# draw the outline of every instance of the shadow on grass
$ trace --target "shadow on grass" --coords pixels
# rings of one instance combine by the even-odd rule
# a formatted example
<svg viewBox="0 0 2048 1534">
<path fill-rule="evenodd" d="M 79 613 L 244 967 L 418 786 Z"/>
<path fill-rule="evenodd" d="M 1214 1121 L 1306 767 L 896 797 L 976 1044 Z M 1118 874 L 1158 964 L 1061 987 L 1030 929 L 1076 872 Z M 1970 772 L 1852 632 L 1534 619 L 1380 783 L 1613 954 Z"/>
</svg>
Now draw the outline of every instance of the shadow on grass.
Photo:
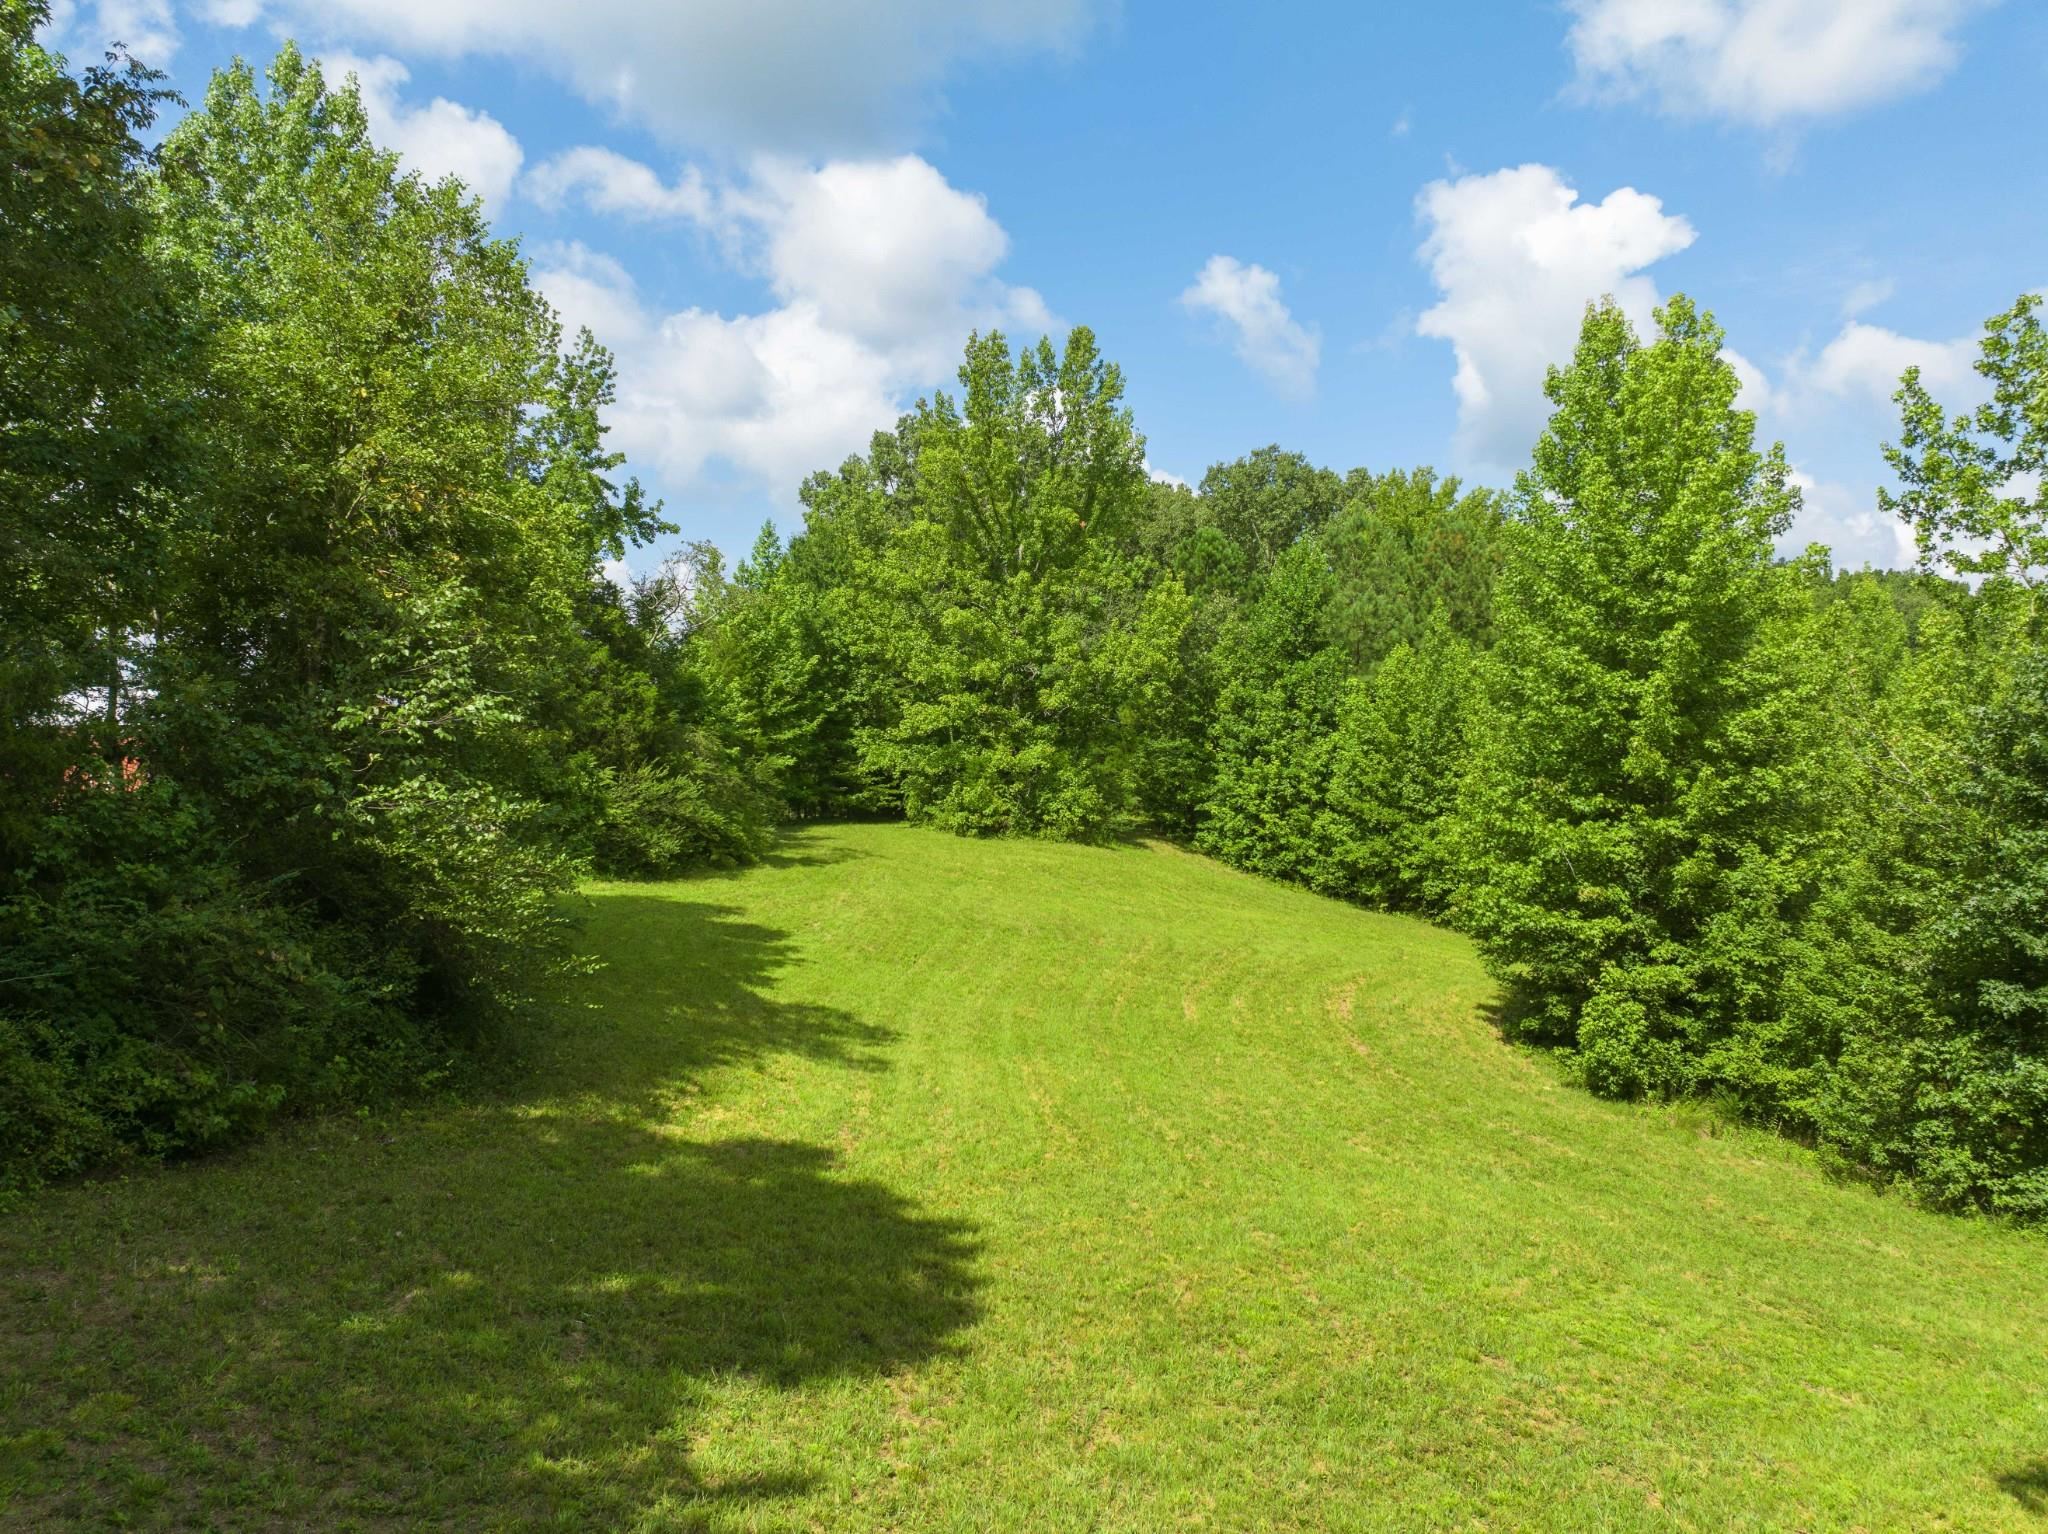
<svg viewBox="0 0 2048 1534">
<path fill-rule="evenodd" d="M 2038 1518 L 2048 1519 L 2048 1457 L 1995 1477 L 1998 1485 L 2024 1509 Z"/>
<path fill-rule="evenodd" d="M 1534 1001 L 1510 984 L 1504 984 L 1491 997 L 1479 1003 L 1478 1014 L 1503 1042 L 1554 1054 L 1570 1048 L 1570 1039 L 1539 1024 Z"/>
<path fill-rule="evenodd" d="M 744 1418 L 754 1393 L 899 1372 L 955 1350 L 979 1311 L 973 1228 L 920 1210 L 883 1184 L 848 1176 L 822 1145 L 720 1131 L 714 1117 L 658 1111 L 709 1069 L 785 1053 L 871 1070 L 890 1034 L 839 1011 L 775 999 L 774 976 L 794 959 L 787 935 L 739 919 L 729 907 L 634 894 L 602 897 L 592 933 L 610 966 L 582 992 L 599 1010 L 564 1007 L 560 1048 L 532 1093 L 360 1126 L 332 1123 L 241 1156 L 52 1196 L 0 1250 L 0 1522 L 45 1528 L 139 1526 L 704 1528 L 812 1486 L 815 1466 L 792 1447 L 717 1436 L 704 1423 L 712 1398 Z"/>
<path fill-rule="evenodd" d="M 746 920 L 738 907 L 689 897 L 709 888 L 694 882 L 670 887 L 676 894 L 610 892 L 595 896 L 586 937 L 602 968 L 524 1036 L 521 1051 L 533 1057 L 526 1083 L 554 1093 L 599 1093 L 647 1110 L 665 1105 L 675 1091 L 711 1070 L 785 1053 L 873 1072 L 887 1068 L 881 1049 L 896 1038 L 894 1031 L 838 1009 L 776 997 L 777 978 L 798 960 L 790 934 Z"/>
<path fill-rule="evenodd" d="M 827 842 L 820 827 L 800 826 L 784 830 L 773 849 L 761 860 L 765 866 L 776 868 L 832 866 L 866 858 L 871 855 L 857 848 Z"/>
</svg>

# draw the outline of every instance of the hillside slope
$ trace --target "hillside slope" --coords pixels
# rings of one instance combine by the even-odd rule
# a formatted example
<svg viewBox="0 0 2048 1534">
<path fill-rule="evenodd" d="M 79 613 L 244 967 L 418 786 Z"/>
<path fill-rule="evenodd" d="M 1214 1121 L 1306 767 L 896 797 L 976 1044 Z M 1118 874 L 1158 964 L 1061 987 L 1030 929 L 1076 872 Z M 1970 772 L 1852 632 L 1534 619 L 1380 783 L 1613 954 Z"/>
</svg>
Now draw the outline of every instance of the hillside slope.
<svg viewBox="0 0 2048 1534">
<path fill-rule="evenodd" d="M 234 1157 L 45 1195 L 0 1232 L 0 1522 L 12 1526 L 740 1529 L 2021 1529 L 2048 1524 L 2048 1244 L 1828 1183 L 1799 1150 L 1689 1112 L 1605 1105 L 1570 1089 L 1488 1026 L 1489 984 L 1463 939 L 1251 879 L 1176 850 L 972 842 L 892 825 L 799 833 L 770 865 L 739 876 L 591 890 L 591 942 L 607 963 L 533 1032 L 526 1088 L 508 1097 L 296 1128 Z"/>
</svg>

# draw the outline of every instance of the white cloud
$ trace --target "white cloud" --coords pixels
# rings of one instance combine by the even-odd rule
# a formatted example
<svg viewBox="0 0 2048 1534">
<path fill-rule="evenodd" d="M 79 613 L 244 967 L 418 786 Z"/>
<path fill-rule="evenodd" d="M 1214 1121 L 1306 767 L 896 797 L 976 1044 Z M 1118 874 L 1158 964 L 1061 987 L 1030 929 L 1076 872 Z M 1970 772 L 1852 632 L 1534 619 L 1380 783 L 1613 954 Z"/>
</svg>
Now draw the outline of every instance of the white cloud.
<svg viewBox="0 0 2048 1534">
<path fill-rule="evenodd" d="M 356 78 L 373 140 L 400 155 L 403 169 L 417 171 L 430 183 L 455 175 L 493 211 L 503 207 L 525 156 L 516 138 L 493 117 L 438 96 L 422 107 L 403 102 L 398 91 L 410 77 L 405 65 L 390 57 L 359 58 L 343 53 L 328 53 L 320 59 L 323 75 L 336 86 L 350 74 Z"/>
<path fill-rule="evenodd" d="M 1839 482 L 1823 481 L 1795 467 L 1790 480 L 1801 491 L 1802 509 L 1779 544 L 1780 552 L 1793 554 L 1816 542 L 1828 545 L 1835 569 L 1857 569 L 1866 565 L 1898 568 L 1912 565 L 1918 556 L 1913 531 L 1903 520 L 1878 509 L 1874 487 L 1855 490 Z"/>
<path fill-rule="evenodd" d="M 1568 39 L 1581 89 L 1595 96 L 1648 99 L 1674 114 L 1719 116 L 1764 127 L 1845 112 L 1928 87 L 1948 72 L 1960 52 L 1952 33 L 1984 0 L 1566 0 L 1574 19 Z"/>
<path fill-rule="evenodd" d="M 765 238 L 765 261 L 772 288 L 785 302 L 814 304 L 823 323 L 886 352 L 912 371 L 935 372 L 954 363 L 967 330 L 1005 325 L 1035 330 L 1052 329 L 1052 318 L 1037 292 L 1000 283 L 991 274 L 1008 254 L 1009 239 L 980 196 L 954 189 L 934 167 L 914 155 L 884 160 L 831 163 L 813 170 L 778 160 L 757 163 L 753 185 L 734 199 L 737 216 L 755 225 Z"/>
<path fill-rule="evenodd" d="M 430 0 L 269 0 L 272 15 L 311 36 L 445 58 L 480 56 L 514 60 L 560 78 L 584 96 L 677 141 L 731 150 L 775 149 L 810 154 L 872 148 L 899 139 L 933 103 L 936 85 L 961 60 L 1065 50 L 1080 41 L 1093 19 L 1096 0 L 878 0 L 858 5 L 839 0 L 697 0 L 655 5 L 642 0 Z"/>
<path fill-rule="evenodd" d="M 1180 298 L 1180 303 L 1191 311 L 1212 313 L 1233 330 L 1235 354 L 1283 394 L 1301 398 L 1313 393 L 1320 355 L 1320 336 L 1296 322 L 1281 297 L 1279 277 L 1263 267 L 1220 254 L 1212 256 Z"/>
<path fill-rule="evenodd" d="M 1954 405 L 1957 394 L 1973 394 L 1978 380 L 1972 365 L 1978 354 L 1977 338 L 1965 337 L 1950 341 L 1928 341 L 1906 336 L 1885 328 L 1851 320 L 1813 359 L 1795 358 L 1787 369 L 1787 388 L 1796 398 L 1818 396 L 1835 399 L 1857 399 L 1887 407 L 1907 367 L 1919 366 L 1923 383 L 1938 398 Z"/>
<path fill-rule="evenodd" d="M 1008 254 L 1009 239 L 980 196 L 953 188 L 936 168 L 917 156 L 834 162 L 815 167 L 775 157 L 756 157 L 747 180 L 714 185 L 693 165 L 671 187 L 646 166 L 607 149 L 583 147 L 553 158 L 528 173 L 524 190 L 545 207 L 558 208 L 573 196 L 595 211 L 691 223 L 717 236 L 733 260 L 762 274 L 779 300 L 813 305 L 822 323 L 929 371 L 944 369 L 972 328 L 1009 327 L 1042 333 L 1057 323 L 1036 291 L 1002 283 L 991 274 Z"/>
<path fill-rule="evenodd" d="M 584 145 L 553 157 L 526 173 L 521 190 L 541 207 L 557 211 L 574 197 L 594 211 L 641 219 L 679 218 L 708 223 L 713 217 L 712 196 L 699 169 L 687 166 L 675 185 L 668 185 L 646 165 L 606 148 Z"/>
<path fill-rule="evenodd" d="M 778 300 L 812 306 L 825 326 L 885 351 L 900 370 L 935 372 L 949 366 L 969 329 L 1003 327 L 1040 333 L 1058 326 L 1038 292 L 997 280 L 993 270 L 1008 256 L 1009 238 L 979 195 L 956 190 L 932 165 L 915 155 L 812 166 L 770 156 L 756 157 L 749 178 L 714 185 L 692 164 L 671 187 L 645 165 L 603 148 L 583 147 L 555 157 L 529 172 L 523 188 L 545 207 L 560 208 L 573 196 L 595 211 L 690 223 L 717 236 L 731 260 L 762 275 Z"/>
<path fill-rule="evenodd" d="M 1146 474 L 1154 482 L 1180 489 L 1192 489 L 1190 482 L 1184 478 L 1165 470 L 1154 467 L 1146 459 L 1144 466 Z"/>
<path fill-rule="evenodd" d="M 1547 367 L 1570 360 L 1587 303 L 1611 295 L 1640 331 L 1647 332 L 1659 294 L 1642 269 L 1692 244 L 1696 232 L 1686 219 L 1665 213 L 1659 199 L 1631 188 L 1618 189 L 1596 204 L 1583 202 L 1553 167 L 1534 164 L 1429 184 L 1418 197 L 1418 212 L 1428 231 L 1419 252 L 1443 297 L 1416 321 L 1416 333 L 1450 341 L 1455 353 L 1460 453 L 1469 460 L 1499 468 L 1523 460 L 1548 414 L 1541 388 Z"/>
<path fill-rule="evenodd" d="M 1759 413 L 1769 410 L 1775 401 L 1775 392 L 1763 370 L 1735 349 L 1724 347 L 1720 355 L 1736 374 L 1739 386 L 1735 403 L 1738 408 Z"/>
<path fill-rule="evenodd" d="M 746 183 L 710 188 L 685 176 L 704 196 L 678 197 L 649 173 L 645 181 L 613 162 L 578 161 L 604 174 L 563 174 L 559 184 L 589 198 L 620 187 L 659 190 L 661 199 L 626 197 L 628 207 L 656 206 L 717 233 L 729 254 L 763 275 L 779 305 L 762 313 L 728 316 L 695 307 L 667 314 L 648 304 L 619 263 L 575 244 L 542 251 L 534 277 L 571 329 L 584 324 L 619 355 L 620 376 L 614 440 L 638 463 L 658 469 L 672 492 L 725 465 L 785 496 L 811 471 L 835 466 L 898 416 L 911 394 L 946 378 L 970 329 L 1005 326 L 1047 331 L 1057 326 L 1037 292 L 1003 283 L 993 272 L 1008 252 L 1008 238 L 980 198 L 953 188 L 923 160 L 907 158 L 808 167 L 762 160 Z"/>
<path fill-rule="evenodd" d="M 615 352 L 632 347 L 648 325 L 632 277 L 620 263 L 575 241 L 543 247 L 537 257 L 535 279 L 562 318 L 568 337 L 585 327 Z"/>
<path fill-rule="evenodd" d="M 1886 302 L 1895 293 L 1895 284 L 1889 279 L 1871 279 L 1854 283 L 1843 298 L 1842 313 L 1844 317 L 1852 319 Z"/>
<path fill-rule="evenodd" d="M 121 44 L 131 56 L 144 64 L 163 69 L 172 62 L 182 43 L 170 0 L 98 0 L 90 6 L 59 0 L 52 8 L 46 30 L 48 45 L 70 56 L 74 64 L 96 63 L 113 44 Z"/>
<path fill-rule="evenodd" d="M 619 400 L 610 417 L 615 441 L 637 466 L 657 470 L 671 490 L 696 482 L 716 460 L 786 496 L 810 471 L 835 465 L 894 417 L 900 403 L 890 359 L 824 324 L 815 306 L 802 304 L 732 318 L 694 308 L 664 315 L 648 309 L 623 269 L 578 247 L 543 252 L 534 279 L 572 327 L 587 324 L 619 354 Z"/>
</svg>

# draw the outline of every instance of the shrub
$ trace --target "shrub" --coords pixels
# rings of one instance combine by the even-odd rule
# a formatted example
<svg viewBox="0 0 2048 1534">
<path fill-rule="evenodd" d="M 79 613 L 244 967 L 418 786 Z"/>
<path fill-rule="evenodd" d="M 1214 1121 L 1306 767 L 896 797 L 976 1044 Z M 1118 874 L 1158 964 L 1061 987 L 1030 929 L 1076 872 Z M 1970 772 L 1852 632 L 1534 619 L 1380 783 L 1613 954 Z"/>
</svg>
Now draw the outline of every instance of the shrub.
<svg viewBox="0 0 2048 1534">
<path fill-rule="evenodd" d="M 602 817 L 596 836 L 595 861 L 600 872 L 625 877 L 667 877 L 701 868 L 728 868 L 755 862 L 767 850 L 775 820 L 776 803 L 741 772 L 737 765 L 707 740 L 700 743 L 700 755 L 678 768 L 668 765 L 636 766 L 607 772 Z"/>
<path fill-rule="evenodd" d="M 206 1148 L 241 1138 L 282 1109 L 364 1102 L 420 1080 L 444 1064 L 430 1031 L 407 1009 L 417 977 L 411 965 L 284 907 L 269 891 L 243 883 L 224 857 L 216 830 L 168 785 L 147 784 L 128 794 L 89 789 L 68 794 L 18 892 L 0 908 L 0 1187 L 21 1186 L 109 1159 Z"/>
</svg>

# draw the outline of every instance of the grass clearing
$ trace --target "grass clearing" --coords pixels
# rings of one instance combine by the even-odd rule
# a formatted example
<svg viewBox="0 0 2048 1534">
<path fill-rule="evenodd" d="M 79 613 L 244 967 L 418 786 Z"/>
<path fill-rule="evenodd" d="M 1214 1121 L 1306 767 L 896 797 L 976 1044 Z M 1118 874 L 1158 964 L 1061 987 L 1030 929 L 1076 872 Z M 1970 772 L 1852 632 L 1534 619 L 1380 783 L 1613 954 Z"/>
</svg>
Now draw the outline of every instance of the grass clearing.
<svg viewBox="0 0 2048 1534">
<path fill-rule="evenodd" d="M 735 877 L 592 888 L 591 941 L 608 963 L 536 1030 L 520 1092 L 371 1119 L 310 1122 L 230 1157 L 51 1192 L 10 1215 L 0 1239 L 0 1523 L 22 1528 L 1353 1529 L 2048 1530 L 2048 1242 L 1829 1184 L 1800 1150 L 1691 1112 L 1605 1105 L 1559 1084 L 1543 1062 L 1501 1044 L 1485 1019 L 1492 991 L 1462 938 L 1259 881 L 1175 850 L 971 842 L 900 826 L 845 826 L 793 835 L 771 865 Z"/>
</svg>

